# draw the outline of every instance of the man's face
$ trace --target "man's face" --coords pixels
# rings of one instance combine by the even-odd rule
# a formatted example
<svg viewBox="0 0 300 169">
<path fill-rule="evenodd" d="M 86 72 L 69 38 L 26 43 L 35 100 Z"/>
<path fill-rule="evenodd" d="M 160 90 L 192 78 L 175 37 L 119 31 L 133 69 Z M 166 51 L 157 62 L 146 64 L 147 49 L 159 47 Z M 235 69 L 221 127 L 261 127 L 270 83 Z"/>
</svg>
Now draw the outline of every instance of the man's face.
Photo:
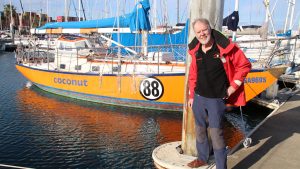
<svg viewBox="0 0 300 169">
<path fill-rule="evenodd" d="M 209 26 L 204 23 L 200 22 L 196 22 L 194 26 L 194 30 L 196 37 L 202 45 L 206 45 L 211 39 L 211 32 Z"/>
</svg>

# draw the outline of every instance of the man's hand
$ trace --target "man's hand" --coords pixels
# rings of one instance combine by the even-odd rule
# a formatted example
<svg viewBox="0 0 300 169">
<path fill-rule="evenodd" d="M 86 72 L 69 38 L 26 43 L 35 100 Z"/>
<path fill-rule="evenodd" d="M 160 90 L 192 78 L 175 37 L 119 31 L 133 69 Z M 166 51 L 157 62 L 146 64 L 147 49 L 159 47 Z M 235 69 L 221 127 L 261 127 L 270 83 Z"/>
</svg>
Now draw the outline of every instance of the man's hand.
<svg viewBox="0 0 300 169">
<path fill-rule="evenodd" d="M 192 108 L 194 99 L 190 98 L 188 101 L 188 106 Z"/>
<path fill-rule="evenodd" d="M 235 89 L 231 86 L 229 86 L 227 90 L 227 98 L 228 98 L 237 90 Z"/>
</svg>

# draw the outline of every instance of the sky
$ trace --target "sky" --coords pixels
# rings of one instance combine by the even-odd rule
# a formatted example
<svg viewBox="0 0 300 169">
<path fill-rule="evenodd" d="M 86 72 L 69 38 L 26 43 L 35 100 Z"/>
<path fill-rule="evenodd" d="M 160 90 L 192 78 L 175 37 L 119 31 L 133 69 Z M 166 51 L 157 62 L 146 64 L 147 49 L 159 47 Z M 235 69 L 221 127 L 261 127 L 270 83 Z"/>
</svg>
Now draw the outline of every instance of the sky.
<svg viewBox="0 0 300 169">
<path fill-rule="evenodd" d="M 117 16 L 118 13 L 122 14 L 131 12 L 134 6 L 136 0 L 82 0 L 84 7 L 87 19 L 97 19 L 107 17 Z M 240 20 L 239 25 L 260 25 L 264 22 L 266 11 L 262 0 L 239 0 L 239 10 Z M 47 13 L 54 18 L 64 15 L 64 0 L 21 0 L 23 5 L 24 11 L 29 11 Z M 157 0 L 157 24 L 161 25 L 166 17 L 171 26 L 177 23 L 177 0 Z M 270 0 L 270 11 L 274 8 L 273 17 L 274 25 L 276 30 L 284 28 L 285 20 L 287 14 L 288 0 L 274 0 Z M 179 22 L 185 22 L 189 14 L 189 0 L 179 0 Z M 230 14 L 234 9 L 235 0 L 224 0 L 224 13 L 223 18 Z M 298 29 L 300 17 L 300 2 L 298 1 L 295 6 L 293 29 Z M 0 0 L 0 10 L 3 11 L 3 5 L 11 2 L 16 7 L 18 12 L 21 12 L 20 0 Z M 70 16 L 77 16 L 75 11 L 79 12 L 78 1 L 80 0 L 70 0 Z M 119 12 L 117 12 L 118 6 L 116 2 L 120 1 Z M 150 0 L 150 4 L 153 5 L 154 0 Z M 105 8 L 105 1 L 107 2 L 106 9 Z M 82 9 L 81 11 L 81 16 L 83 16 Z M 275 6 L 275 1 L 277 1 L 277 5 Z"/>
</svg>

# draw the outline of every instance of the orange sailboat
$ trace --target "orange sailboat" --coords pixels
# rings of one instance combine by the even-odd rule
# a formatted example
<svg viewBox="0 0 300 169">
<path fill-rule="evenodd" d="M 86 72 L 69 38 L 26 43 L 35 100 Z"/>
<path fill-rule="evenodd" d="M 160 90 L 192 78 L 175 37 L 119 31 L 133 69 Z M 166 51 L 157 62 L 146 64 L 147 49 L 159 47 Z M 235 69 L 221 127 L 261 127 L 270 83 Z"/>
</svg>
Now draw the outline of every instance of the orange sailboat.
<svg viewBox="0 0 300 169">
<path fill-rule="evenodd" d="M 183 107 L 184 97 L 185 63 L 176 61 L 169 52 L 161 52 L 153 53 L 150 58 L 117 57 L 110 55 L 103 56 L 104 49 L 90 49 L 91 45 L 87 39 L 80 37 L 62 37 L 57 40 L 57 47 L 56 51 L 51 53 L 42 51 L 27 49 L 18 49 L 16 68 L 29 80 L 34 84 L 44 90 L 53 93 L 73 98 L 102 103 L 123 106 L 152 109 L 177 111 L 181 111 Z M 267 71 L 259 72 L 250 72 L 245 80 L 246 99 L 250 100 L 275 82 L 276 78 Z"/>
</svg>

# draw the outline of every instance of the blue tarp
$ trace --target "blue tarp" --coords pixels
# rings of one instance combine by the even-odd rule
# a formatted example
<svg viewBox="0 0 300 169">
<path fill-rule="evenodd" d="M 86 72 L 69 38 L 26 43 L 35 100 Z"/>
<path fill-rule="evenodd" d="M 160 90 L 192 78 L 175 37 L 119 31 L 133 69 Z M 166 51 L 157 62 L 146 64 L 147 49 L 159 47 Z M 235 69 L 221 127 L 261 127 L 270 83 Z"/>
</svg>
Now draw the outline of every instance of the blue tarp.
<svg viewBox="0 0 300 169">
<path fill-rule="evenodd" d="M 184 46 L 180 46 L 183 44 L 187 44 L 188 35 L 188 31 L 189 21 L 187 21 L 185 26 L 184 28 L 181 32 L 174 34 L 148 34 L 148 52 L 155 52 L 159 49 L 154 46 L 160 46 L 160 51 L 163 52 L 173 52 L 176 60 L 185 60 L 185 57 L 187 49 L 187 45 Z M 120 38 L 120 42 L 119 43 L 127 47 L 141 47 L 142 45 L 142 34 L 128 33 L 119 33 Z M 113 40 L 118 42 L 118 35 L 119 34 L 115 33 L 111 35 Z M 142 52 L 140 48 L 132 48 L 138 52 Z M 124 50 L 120 51 L 125 54 L 126 53 L 128 53 Z M 174 45 L 171 47 L 166 45 Z M 114 44 L 111 45 L 115 46 Z"/>
<path fill-rule="evenodd" d="M 284 33 L 280 33 L 276 34 L 277 36 L 284 37 L 291 37 L 291 30 L 288 30 Z"/>
<path fill-rule="evenodd" d="M 111 18 L 109 18 L 94 20 L 83 21 L 73 22 L 56 22 L 48 23 L 37 29 L 49 29 L 66 28 L 75 28 L 73 29 L 80 28 L 102 28 L 113 27 L 117 27 L 117 18 L 115 17 Z M 126 16 L 120 16 L 119 19 L 119 24 L 121 28 L 125 27 L 129 27 L 129 15 L 124 15 Z"/>
<path fill-rule="evenodd" d="M 149 13 L 150 5 L 149 0 L 140 0 L 136 5 L 134 10 L 130 14 L 126 14 L 123 16 L 119 16 L 119 27 L 123 28 L 126 27 L 130 27 L 131 31 L 142 30 L 150 30 L 151 28 L 149 20 Z M 117 21 L 117 17 L 111 17 L 113 18 L 109 18 L 94 20 L 85 21 L 73 22 L 56 22 L 48 23 L 37 29 L 48 29 L 67 28 L 72 29 L 72 28 L 76 29 L 77 28 L 108 28 L 117 27 L 118 25 Z"/>
<path fill-rule="evenodd" d="M 146 30 L 151 30 L 151 28 L 149 19 L 148 15 L 149 16 L 150 5 L 149 0 L 140 0 L 138 4 L 136 4 L 134 11 L 131 13 L 130 18 L 130 29 L 131 31 Z"/>
<path fill-rule="evenodd" d="M 163 45 L 182 44 L 187 44 L 188 34 L 188 29 L 189 21 L 187 21 L 185 25 L 185 27 L 181 32 L 174 34 L 148 34 L 148 44 L 149 46 L 158 45 Z M 142 46 L 142 39 L 141 34 L 129 33 L 120 33 L 120 41 L 119 43 L 125 46 Z M 118 42 L 118 35 L 119 34 L 115 33 L 111 35 L 113 40 Z"/>
</svg>

